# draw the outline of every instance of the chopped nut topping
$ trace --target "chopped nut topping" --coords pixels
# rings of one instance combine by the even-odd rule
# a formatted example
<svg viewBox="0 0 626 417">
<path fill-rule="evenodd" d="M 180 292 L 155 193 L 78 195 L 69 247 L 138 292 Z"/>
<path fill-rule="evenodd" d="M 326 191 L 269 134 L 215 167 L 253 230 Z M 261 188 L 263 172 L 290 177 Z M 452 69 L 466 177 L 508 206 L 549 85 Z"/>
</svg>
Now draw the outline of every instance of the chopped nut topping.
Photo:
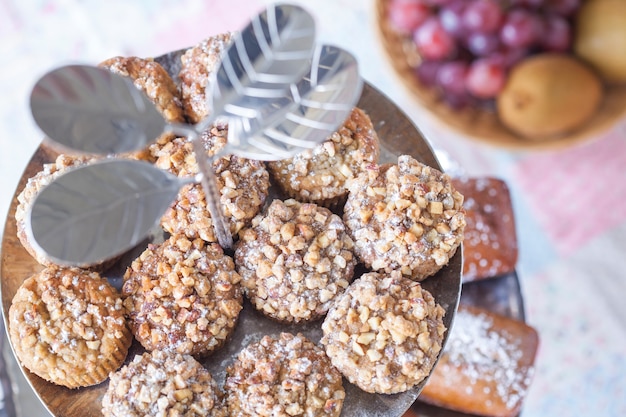
<svg viewBox="0 0 626 417">
<path fill-rule="evenodd" d="M 408 155 L 399 156 L 397 165 L 387 165 L 371 169 L 349 182 L 349 195 L 344 210 L 344 220 L 355 243 L 355 253 L 359 259 L 374 270 L 388 273 L 395 269 L 418 281 L 434 274 L 449 261 L 462 241 L 466 222 L 462 208 L 463 196 L 454 189 L 448 176 L 419 162 Z"/>
<path fill-rule="evenodd" d="M 337 298 L 322 324 L 323 336 L 321 340 L 333 364 L 348 380 L 367 392 L 388 394 L 406 391 L 418 384 L 428 375 L 440 351 L 445 330 L 443 322 L 444 309 L 435 302 L 431 294 L 422 288 L 420 284 L 404 276 L 397 270 L 389 274 L 367 273 L 355 280 L 347 290 Z"/>
<path fill-rule="evenodd" d="M 256 416 L 260 415 L 335 416 L 340 415 L 345 395 L 340 374 L 331 364 L 324 351 L 301 334 L 295 335 L 283 333 L 276 337 L 265 336 L 258 342 L 250 344 L 240 352 L 234 363 L 227 368 L 225 391 L 229 413 L 233 416 Z"/>
<path fill-rule="evenodd" d="M 334 298 L 344 290 L 352 278 L 356 260 L 352 253 L 353 243 L 347 234 L 342 219 L 328 209 L 309 203 L 302 203 L 292 199 L 286 201 L 274 200 L 266 212 L 254 218 L 251 227 L 242 231 L 235 252 L 235 262 L 242 277 L 242 285 L 255 307 L 276 320 L 297 322 L 317 318 L 326 313 Z"/>
<path fill-rule="evenodd" d="M 135 336 L 147 350 L 172 350 L 181 354 L 202 355 L 212 351 L 223 344 L 234 328 L 242 305 L 242 293 L 239 285 L 240 277 L 234 269 L 234 263 L 217 244 L 208 244 L 200 239 L 190 240 L 183 236 L 174 235 L 160 245 L 150 245 L 132 264 L 125 272 L 123 290 L 124 304 L 128 310 L 131 324 Z"/>
</svg>

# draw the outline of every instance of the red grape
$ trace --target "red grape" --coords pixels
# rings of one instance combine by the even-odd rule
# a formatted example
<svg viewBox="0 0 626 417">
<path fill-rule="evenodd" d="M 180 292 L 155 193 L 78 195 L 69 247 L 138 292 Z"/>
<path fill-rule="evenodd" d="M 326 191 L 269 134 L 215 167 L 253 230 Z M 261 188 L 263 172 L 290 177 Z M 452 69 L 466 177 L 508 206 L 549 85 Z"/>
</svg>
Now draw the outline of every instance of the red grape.
<svg viewBox="0 0 626 417">
<path fill-rule="evenodd" d="M 544 35 L 541 40 L 541 45 L 545 50 L 561 52 L 568 50 L 571 45 L 571 36 L 570 25 L 566 19 L 557 15 L 550 15 L 545 18 L 544 27 Z"/>
<path fill-rule="evenodd" d="M 581 0 L 548 0 L 546 6 L 546 11 L 556 13 L 564 17 L 568 17 L 572 15 L 579 7 L 581 3 Z"/>
<path fill-rule="evenodd" d="M 472 62 L 469 68 L 466 79 L 466 88 L 471 94 L 479 98 L 486 99 L 494 98 L 502 89 L 505 83 L 505 71 L 501 63 L 496 60 L 487 58 L 479 58 Z"/>
<path fill-rule="evenodd" d="M 462 17 L 464 27 L 470 32 L 478 32 L 491 33 L 497 31 L 501 26 L 504 14 L 499 4 L 494 0 L 475 0 L 467 5 Z"/>
<path fill-rule="evenodd" d="M 495 60 L 501 64 L 506 69 L 510 68 L 516 64 L 529 55 L 528 49 L 522 48 L 503 48 L 498 51 L 492 54 L 491 53 L 491 58 Z"/>
<path fill-rule="evenodd" d="M 430 8 L 424 3 L 419 1 L 399 0 L 393 0 L 389 6 L 389 20 L 392 27 L 398 32 L 408 34 L 413 33 L 431 14 Z"/>
<path fill-rule="evenodd" d="M 465 81 L 468 70 L 468 64 L 463 61 L 450 61 L 441 65 L 437 73 L 437 83 L 445 92 L 457 95 L 461 95 L 466 93 Z"/>
<path fill-rule="evenodd" d="M 456 0 L 447 6 L 442 8 L 439 13 L 439 17 L 442 25 L 447 32 L 458 38 L 460 38 L 465 34 L 462 22 L 463 13 L 467 4 L 465 0 Z"/>
<path fill-rule="evenodd" d="M 437 75 L 438 71 L 441 66 L 441 62 L 437 61 L 422 61 L 419 66 L 415 69 L 415 73 L 420 82 L 426 86 L 432 87 L 436 85 L 437 81 Z"/>
<path fill-rule="evenodd" d="M 500 40 L 498 36 L 490 34 L 482 33 L 473 33 L 468 36 L 466 41 L 467 47 L 475 56 L 484 57 L 492 54 L 498 50 L 500 46 Z"/>
<path fill-rule="evenodd" d="M 538 15 L 525 9 L 515 9 L 509 12 L 501 29 L 500 34 L 502 43 L 510 47 L 519 48 L 527 47 L 532 45 L 539 40 L 541 35 L 542 25 Z"/>
<path fill-rule="evenodd" d="M 441 60 L 449 57 L 453 55 L 455 51 L 455 43 L 452 37 L 443 27 L 439 19 L 435 17 L 428 18 L 414 33 L 413 39 L 419 52 L 423 58 L 430 60 Z"/>
</svg>

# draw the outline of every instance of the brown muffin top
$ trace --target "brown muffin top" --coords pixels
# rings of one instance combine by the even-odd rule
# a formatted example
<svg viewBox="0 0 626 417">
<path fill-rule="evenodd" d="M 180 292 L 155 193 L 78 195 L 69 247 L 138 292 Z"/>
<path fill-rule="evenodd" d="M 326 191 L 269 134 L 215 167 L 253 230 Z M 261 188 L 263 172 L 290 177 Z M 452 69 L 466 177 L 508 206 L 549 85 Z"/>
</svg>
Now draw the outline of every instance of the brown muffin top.
<svg viewBox="0 0 626 417">
<path fill-rule="evenodd" d="M 9 312 L 10 335 L 16 354 L 23 365 L 34 373 L 51 382 L 71 388 L 96 384 L 102 381 L 124 361 L 132 338 L 126 323 L 124 306 L 118 293 L 108 282 L 97 273 L 73 268 L 63 268 L 51 266 L 25 280 L 14 296 Z"/>
<path fill-rule="evenodd" d="M 431 294 L 422 288 L 420 284 L 403 276 L 397 270 L 389 274 L 367 273 L 353 282 L 346 292 L 339 297 L 327 315 L 322 325 L 323 335 L 321 341 L 334 366 L 350 381 L 366 392 L 388 394 L 402 392 L 412 388 L 428 376 L 441 349 L 445 328 L 443 323 L 444 309 L 435 302 Z"/>
<path fill-rule="evenodd" d="M 265 336 L 259 342 L 250 344 L 240 352 L 233 364 L 228 367 L 225 385 L 226 402 L 231 416 L 339 416 L 345 396 L 341 375 L 331 364 L 324 351 L 301 334 L 295 335 L 282 333 L 276 337 Z"/>
<path fill-rule="evenodd" d="M 145 93 L 155 105 L 166 121 L 174 123 L 183 123 L 185 122 L 180 95 L 177 87 L 172 79 L 165 69 L 157 62 L 150 58 L 128 57 L 117 56 L 106 60 L 99 64 L 99 66 L 107 69 L 114 73 L 131 79 L 136 87 Z"/>
<path fill-rule="evenodd" d="M 184 354 L 202 355 L 212 351 L 224 343 L 233 330 L 242 307 L 242 296 L 239 284 L 240 277 L 234 269 L 234 263 L 217 244 L 207 244 L 200 239 L 191 240 L 181 235 L 174 235 L 160 245 L 150 245 L 132 264 L 125 273 L 122 293 L 134 335 L 147 350 L 166 350 Z"/>
<path fill-rule="evenodd" d="M 291 197 L 304 201 L 321 203 L 325 201 L 344 197 L 347 193 L 346 182 L 366 170 L 369 165 L 377 163 L 379 155 L 379 141 L 371 121 L 364 111 L 358 108 L 354 108 L 350 115 L 339 130 L 331 135 L 328 139 L 311 150 L 306 150 L 292 158 L 268 163 L 268 168 L 280 187 Z"/>
<path fill-rule="evenodd" d="M 398 164 L 373 167 L 349 183 L 349 197 L 344 208 L 344 220 L 355 243 L 355 252 L 361 261 L 376 271 L 400 270 L 405 275 L 417 280 L 421 280 L 436 273 L 447 263 L 463 240 L 463 233 L 466 223 L 462 207 L 463 196 L 453 188 L 449 177 L 441 172 L 418 161 L 408 155 L 398 157 Z"/>
<path fill-rule="evenodd" d="M 212 376 L 204 367 L 191 356 L 159 351 L 135 356 L 132 362 L 124 366 L 118 371 L 111 374 L 108 388 L 102 400 L 102 412 L 105 417 L 123 416 L 128 417 L 163 416 L 197 416 L 228 417 L 229 415 L 223 403 L 222 394 Z"/>
<path fill-rule="evenodd" d="M 261 209 L 269 192 L 269 175 L 263 163 L 231 155 L 217 159 L 213 166 L 221 196 L 220 201 L 221 207 L 232 234 L 236 235 Z M 200 184 L 193 184 L 182 187 L 176 200 L 163 216 L 161 222 L 164 229 L 173 234 L 183 234 L 192 239 L 198 237 L 208 242 L 217 242 L 211 217 L 206 205 L 205 194 Z M 192 144 L 184 139 L 178 138 L 163 145 L 157 144 L 150 148 L 156 159 L 156 165 L 179 176 L 193 176 L 199 172 Z M 202 141 L 209 156 L 226 144 L 227 126 L 216 124 L 202 134 Z"/>
<path fill-rule="evenodd" d="M 326 313 L 334 298 L 349 286 L 357 259 L 352 254 L 353 243 L 346 231 L 342 219 L 328 209 L 309 203 L 302 203 L 291 199 L 286 201 L 274 200 L 266 211 L 253 219 L 251 227 L 241 231 L 235 254 L 235 262 L 247 295 L 258 310 L 279 321 L 296 322 L 318 318 Z"/>
<path fill-rule="evenodd" d="M 181 92 L 185 114 L 190 121 L 195 124 L 199 122 L 208 116 L 210 111 L 207 106 L 206 89 L 210 76 L 217 68 L 221 60 L 222 55 L 230 43 L 232 35 L 231 33 L 223 33 L 207 38 L 197 45 L 187 50 L 181 57 L 182 66 L 179 75 L 181 82 Z"/>
</svg>

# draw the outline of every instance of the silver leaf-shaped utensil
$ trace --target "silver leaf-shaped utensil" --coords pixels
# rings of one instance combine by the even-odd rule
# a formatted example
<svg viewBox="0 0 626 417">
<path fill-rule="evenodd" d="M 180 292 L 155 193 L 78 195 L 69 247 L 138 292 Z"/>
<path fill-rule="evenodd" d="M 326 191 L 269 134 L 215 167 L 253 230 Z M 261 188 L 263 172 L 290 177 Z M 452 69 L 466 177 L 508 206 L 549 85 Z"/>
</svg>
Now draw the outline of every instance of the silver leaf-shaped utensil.
<svg viewBox="0 0 626 417">
<path fill-rule="evenodd" d="M 75 168 L 60 176 L 39 192 L 34 200 L 29 212 L 30 219 L 27 231 L 36 251 L 42 252 L 55 263 L 65 265 L 84 266 L 96 264 L 121 254 L 132 248 L 144 239 L 158 222 L 178 193 L 182 185 L 195 181 L 195 178 L 179 178 L 146 162 L 121 159 L 110 159 Z"/>
<path fill-rule="evenodd" d="M 335 46 L 321 45 L 316 48 L 308 74 L 291 88 L 283 106 L 277 113 L 272 123 L 260 126 L 253 120 L 240 118 L 231 120 L 228 128 L 234 131 L 223 152 L 228 153 L 235 153 L 249 158 L 263 160 L 277 160 L 291 157 L 305 149 L 313 148 L 328 138 L 345 120 L 353 108 L 361 93 L 363 82 L 359 74 L 357 61 L 349 52 Z"/>
<path fill-rule="evenodd" d="M 102 68 L 83 65 L 68 65 L 49 72 L 37 81 L 31 93 L 30 104 L 33 116 L 37 124 L 49 138 L 64 148 L 92 154 L 104 154 L 121 153 L 138 150 L 153 142 L 164 130 L 166 124 L 163 118 L 148 97 L 135 87 L 131 81 Z"/>
<path fill-rule="evenodd" d="M 203 131 L 219 117 L 239 117 L 262 120 L 275 113 L 276 109 L 280 108 L 291 84 L 298 82 L 309 69 L 311 56 L 315 46 L 315 22 L 311 15 L 300 6 L 283 4 L 269 6 L 266 10 L 259 14 L 240 32 L 235 34 L 218 67 L 211 75 L 206 88 L 207 103 L 211 116 L 197 124 L 197 131 Z"/>
</svg>

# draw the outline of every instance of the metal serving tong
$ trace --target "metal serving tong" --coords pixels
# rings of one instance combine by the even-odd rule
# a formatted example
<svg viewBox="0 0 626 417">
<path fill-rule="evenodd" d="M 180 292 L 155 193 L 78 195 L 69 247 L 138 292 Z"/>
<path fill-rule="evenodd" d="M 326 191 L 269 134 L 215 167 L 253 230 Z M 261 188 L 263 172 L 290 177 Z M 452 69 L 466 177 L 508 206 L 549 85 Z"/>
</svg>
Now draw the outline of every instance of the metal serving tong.
<svg viewBox="0 0 626 417">
<path fill-rule="evenodd" d="M 63 148 L 89 154 L 108 155 L 107 159 L 70 170 L 53 181 L 37 195 L 31 207 L 27 231 L 35 248 L 60 265 L 92 265 L 122 254 L 143 240 L 169 207 L 183 185 L 194 182 L 202 184 L 219 245 L 226 248 L 232 247 L 232 234 L 222 212 L 213 163 L 218 158 L 229 154 L 260 160 L 276 160 L 288 158 L 327 139 L 344 121 L 360 96 L 363 83 L 359 75 L 357 61 L 347 52 L 331 45 L 315 45 L 315 25 L 312 16 L 299 6 L 283 4 L 268 7 L 234 37 L 216 71 L 212 74 L 206 89 L 210 115 L 196 125 L 167 123 L 150 100 L 127 79 L 102 68 L 82 65 L 71 65 L 56 69 L 43 76 L 36 84 L 31 94 L 31 108 L 35 121 L 47 136 Z M 113 158 L 117 154 L 141 150 L 166 131 L 185 137 L 192 142 L 200 173 L 192 178 L 179 178 L 146 162 Z M 227 145 L 210 158 L 200 140 L 200 134 L 219 119 L 227 119 L 229 130 Z"/>
</svg>

